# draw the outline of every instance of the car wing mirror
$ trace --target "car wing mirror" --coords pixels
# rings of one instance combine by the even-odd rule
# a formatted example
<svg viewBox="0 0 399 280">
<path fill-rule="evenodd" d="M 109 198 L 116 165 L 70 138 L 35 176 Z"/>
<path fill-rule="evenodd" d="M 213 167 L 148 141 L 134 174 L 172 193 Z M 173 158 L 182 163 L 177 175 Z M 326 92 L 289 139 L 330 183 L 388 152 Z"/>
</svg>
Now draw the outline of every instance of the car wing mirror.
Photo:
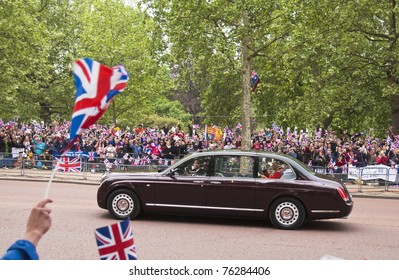
<svg viewBox="0 0 399 280">
<path fill-rule="evenodd" d="M 174 178 L 175 176 L 175 169 L 171 169 L 168 174 L 171 178 Z"/>
</svg>

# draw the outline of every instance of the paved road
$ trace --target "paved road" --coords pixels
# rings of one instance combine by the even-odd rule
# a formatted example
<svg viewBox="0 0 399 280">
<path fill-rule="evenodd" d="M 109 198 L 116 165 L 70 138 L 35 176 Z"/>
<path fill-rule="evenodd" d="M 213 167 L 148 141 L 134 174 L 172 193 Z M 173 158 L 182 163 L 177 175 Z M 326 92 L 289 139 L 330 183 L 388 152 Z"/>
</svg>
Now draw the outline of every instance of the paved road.
<svg viewBox="0 0 399 280">
<path fill-rule="evenodd" d="M 201 218 L 158 216 L 145 216 L 133 222 L 133 229 L 139 258 L 143 260 L 181 259 L 226 260 L 236 259 L 255 260 L 289 260 L 294 259 L 315 260 L 327 255 L 350 259 L 399 260 L 399 201 L 394 199 L 355 198 L 354 210 L 348 219 L 308 222 L 300 230 L 292 231 L 275 230 L 268 222 Z M 98 208 L 96 204 L 96 185 L 86 184 L 56 183 L 52 184 L 49 196 L 55 201 L 52 205 L 53 227 L 43 239 L 39 248 L 39 254 L 42 259 L 53 260 L 97 260 L 98 256 L 93 232 L 95 228 L 111 224 L 115 222 L 106 211 Z M 31 207 L 44 196 L 47 182 L 32 182 L 9 180 L 0 180 L 0 229 L 2 238 L 0 240 L 0 251 L 6 250 L 10 243 L 21 236 Z"/>
</svg>

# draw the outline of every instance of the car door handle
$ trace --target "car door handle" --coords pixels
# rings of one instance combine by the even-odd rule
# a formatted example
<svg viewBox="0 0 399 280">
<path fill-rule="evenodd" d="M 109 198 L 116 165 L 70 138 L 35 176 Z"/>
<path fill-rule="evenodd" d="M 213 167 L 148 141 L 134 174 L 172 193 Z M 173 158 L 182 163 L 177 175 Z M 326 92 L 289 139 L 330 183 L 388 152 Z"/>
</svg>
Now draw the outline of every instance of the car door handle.
<svg viewBox="0 0 399 280">
<path fill-rule="evenodd" d="M 205 182 L 203 181 L 192 181 L 195 183 L 203 184 Z"/>
<path fill-rule="evenodd" d="M 214 184 L 221 184 L 221 182 L 216 181 L 212 181 L 209 183 Z"/>
</svg>

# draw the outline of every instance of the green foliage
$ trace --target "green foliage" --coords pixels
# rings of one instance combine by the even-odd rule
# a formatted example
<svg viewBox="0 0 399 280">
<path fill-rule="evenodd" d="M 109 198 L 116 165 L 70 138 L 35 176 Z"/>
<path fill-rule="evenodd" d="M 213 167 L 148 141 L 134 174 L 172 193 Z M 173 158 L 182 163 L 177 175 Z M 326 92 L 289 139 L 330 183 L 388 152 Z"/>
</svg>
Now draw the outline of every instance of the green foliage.
<svg viewBox="0 0 399 280">
<path fill-rule="evenodd" d="M 72 61 L 87 56 L 111 67 L 122 62 L 131 74 L 127 89 L 115 98 L 100 122 L 132 125 L 140 123 L 159 125 L 164 124 L 215 123 L 219 125 L 232 127 L 246 115 L 251 117 L 255 128 L 270 127 L 272 121 L 285 127 L 315 128 L 320 127 L 337 129 L 341 127 L 356 131 L 367 131 L 371 127 L 383 135 L 390 122 L 399 127 L 399 63 L 397 19 L 399 15 L 396 1 L 359 0 L 355 1 L 323 0 L 318 1 L 268 0 L 229 1 L 225 0 L 202 1 L 154 0 L 136 1 L 114 0 L 84 0 L 80 1 L 58 0 L 2 0 L 0 7 L 0 64 L 2 71 L 0 82 L 3 91 L 0 106 L 0 118 L 9 119 L 17 115 L 23 120 L 34 118 L 50 120 L 58 116 L 69 120 L 73 105 L 75 90 L 71 73 Z M 257 91 L 250 94 L 248 108 L 243 97 L 249 93 L 248 68 L 257 72 L 261 81 Z"/>
<path fill-rule="evenodd" d="M 19 114 L 21 120 L 28 120 L 32 118 L 39 118 L 47 121 L 57 117 L 69 119 L 72 111 L 75 91 L 71 69 L 74 60 L 87 56 L 109 66 L 114 66 L 122 62 L 131 74 L 126 91 L 115 97 L 110 108 L 100 121 L 104 123 L 139 121 L 144 117 L 156 113 L 157 98 L 167 107 L 170 101 L 162 97 L 170 94 L 170 84 L 169 71 L 162 63 L 155 47 L 159 45 L 160 40 L 154 35 L 155 28 L 152 20 L 148 15 L 126 1 L 110 0 L 111 1 L 97 0 L 74 1 L 62 0 L 38 1 L 34 0 L 20 1 L 6 1 L 0 5 L 0 38 L 2 43 L 0 47 L 0 64 L 4 70 L 0 78 L 0 84 L 3 89 L 4 101 L 0 103 L 1 117 L 7 119 Z M 177 114 L 178 101 L 173 101 L 170 105 L 172 115 L 182 117 L 185 122 L 187 118 L 184 111 Z"/>
<path fill-rule="evenodd" d="M 164 117 L 157 115 L 147 115 L 149 116 L 144 116 L 140 123 L 144 124 L 145 127 L 156 127 L 161 128 L 165 124 L 169 125 L 167 126 L 170 127 L 179 124 L 183 125 L 185 123 L 181 123 L 179 119 L 177 119 L 169 117 Z M 138 122 L 137 126 L 139 124 Z"/>
<path fill-rule="evenodd" d="M 162 117 L 169 117 L 177 119 L 179 119 L 184 123 L 189 123 L 190 119 L 190 115 L 186 112 L 185 111 L 181 103 L 177 101 L 169 101 L 164 97 L 158 99 L 155 105 L 155 110 L 157 114 L 158 115 Z"/>
</svg>

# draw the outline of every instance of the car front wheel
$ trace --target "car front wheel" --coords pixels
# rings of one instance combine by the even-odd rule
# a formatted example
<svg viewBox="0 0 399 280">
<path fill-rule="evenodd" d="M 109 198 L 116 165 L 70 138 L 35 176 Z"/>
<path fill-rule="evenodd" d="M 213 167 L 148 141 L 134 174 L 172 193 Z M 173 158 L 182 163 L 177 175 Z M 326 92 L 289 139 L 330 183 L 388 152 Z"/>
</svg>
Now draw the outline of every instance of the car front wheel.
<svg viewBox="0 0 399 280">
<path fill-rule="evenodd" d="M 134 192 L 127 190 L 117 190 L 110 195 L 108 202 L 108 210 L 111 215 L 117 219 L 125 219 L 129 217 L 132 219 L 136 218 L 140 213 L 141 207 L 140 202 L 137 196 Z"/>
<path fill-rule="evenodd" d="M 294 198 L 287 197 L 285 198 L 281 198 L 273 202 L 270 208 L 269 215 L 270 220 L 274 227 L 281 229 L 285 229 L 290 230 L 299 228 L 303 223 L 305 219 L 305 211 L 304 207 L 301 202 Z"/>
</svg>

